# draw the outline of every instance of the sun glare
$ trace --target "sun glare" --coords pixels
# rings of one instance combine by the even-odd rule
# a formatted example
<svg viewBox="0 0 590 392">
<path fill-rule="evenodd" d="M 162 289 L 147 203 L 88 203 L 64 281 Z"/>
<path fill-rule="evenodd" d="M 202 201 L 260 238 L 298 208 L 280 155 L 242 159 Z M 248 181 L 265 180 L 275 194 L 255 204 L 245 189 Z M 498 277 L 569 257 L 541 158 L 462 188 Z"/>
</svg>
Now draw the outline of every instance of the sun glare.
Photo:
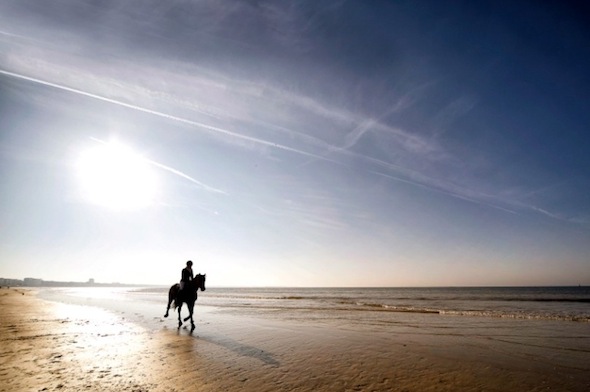
<svg viewBox="0 0 590 392">
<path fill-rule="evenodd" d="M 117 210 L 134 210 L 143 208 L 153 204 L 157 193 L 157 183 L 156 175 L 148 160 L 128 147 L 116 142 L 102 143 L 80 153 L 76 167 L 83 197 L 88 202 Z"/>
</svg>

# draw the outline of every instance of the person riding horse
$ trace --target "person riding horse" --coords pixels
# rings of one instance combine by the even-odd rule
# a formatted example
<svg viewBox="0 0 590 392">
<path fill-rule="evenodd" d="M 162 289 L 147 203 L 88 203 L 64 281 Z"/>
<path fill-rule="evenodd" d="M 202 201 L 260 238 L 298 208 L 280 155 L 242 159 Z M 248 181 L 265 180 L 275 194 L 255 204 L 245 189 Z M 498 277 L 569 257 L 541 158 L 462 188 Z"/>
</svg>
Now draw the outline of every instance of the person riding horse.
<svg viewBox="0 0 590 392">
<path fill-rule="evenodd" d="M 183 322 L 181 315 L 182 304 L 185 303 L 189 311 L 189 316 L 183 319 L 186 321 L 191 320 L 191 332 L 196 328 L 193 319 L 193 310 L 197 295 L 197 290 L 205 291 L 205 283 L 206 275 L 200 273 L 195 276 L 194 277 L 192 268 L 193 262 L 189 260 L 186 264 L 186 267 L 182 270 L 180 283 L 176 283 L 170 287 L 168 295 L 168 303 L 164 317 L 168 317 L 171 304 L 174 303 L 174 309 L 178 308 L 178 329 L 182 326 Z"/>
<path fill-rule="evenodd" d="M 181 273 L 180 288 L 179 292 L 182 292 L 185 288 L 187 286 L 193 285 L 192 284 L 194 277 L 192 268 L 193 262 L 190 260 L 186 262 L 186 267 L 184 268 L 183 269 Z"/>
</svg>

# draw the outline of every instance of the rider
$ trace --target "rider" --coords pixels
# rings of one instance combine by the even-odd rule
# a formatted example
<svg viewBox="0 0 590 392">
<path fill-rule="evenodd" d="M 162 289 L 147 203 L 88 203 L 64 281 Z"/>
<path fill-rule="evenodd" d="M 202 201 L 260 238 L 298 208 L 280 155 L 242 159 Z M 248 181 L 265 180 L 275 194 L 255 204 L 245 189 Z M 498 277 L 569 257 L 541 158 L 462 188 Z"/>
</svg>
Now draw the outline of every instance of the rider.
<svg viewBox="0 0 590 392">
<path fill-rule="evenodd" d="M 180 285 L 180 290 L 183 290 L 187 282 L 191 282 L 194 278 L 194 277 L 192 268 L 193 262 L 190 260 L 186 262 L 186 267 L 182 269 Z"/>
</svg>

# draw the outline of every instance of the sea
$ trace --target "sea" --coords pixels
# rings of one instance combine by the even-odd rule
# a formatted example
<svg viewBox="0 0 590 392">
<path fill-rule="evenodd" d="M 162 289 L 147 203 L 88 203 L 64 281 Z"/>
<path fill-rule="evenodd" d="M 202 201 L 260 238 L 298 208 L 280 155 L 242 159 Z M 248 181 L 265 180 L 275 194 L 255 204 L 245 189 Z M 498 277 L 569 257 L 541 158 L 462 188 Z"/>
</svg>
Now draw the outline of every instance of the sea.
<svg viewBox="0 0 590 392">
<path fill-rule="evenodd" d="M 199 291 L 195 313 L 207 312 L 305 320 L 339 319 L 344 320 L 383 320 L 402 314 L 420 314 L 449 318 L 510 319 L 543 320 L 567 323 L 590 323 L 590 286 L 573 286 L 568 287 L 430 287 L 396 288 L 234 288 L 212 287 L 203 292 Z M 71 287 L 42 289 L 39 294 L 40 298 L 60 302 L 101 307 L 114 311 L 131 313 L 137 316 L 158 318 L 162 316 L 167 305 L 168 287 Z"/>
</svg>

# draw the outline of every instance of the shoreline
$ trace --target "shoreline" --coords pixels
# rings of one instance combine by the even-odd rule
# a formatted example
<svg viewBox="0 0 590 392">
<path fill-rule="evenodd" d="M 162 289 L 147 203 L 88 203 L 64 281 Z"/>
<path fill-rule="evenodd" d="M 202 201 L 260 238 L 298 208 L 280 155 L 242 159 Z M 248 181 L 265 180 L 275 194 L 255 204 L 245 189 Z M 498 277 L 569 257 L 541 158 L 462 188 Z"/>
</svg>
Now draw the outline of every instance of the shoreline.
<svg viewBox="0 0 590 392">
<path fill-rule="evenodd" d="M 590 352 L 588 334 L 579 338 L 584 345 L 576 350 L 574 342 L 564 347 L 561 342 L 537 344 L 547 339 L 540 330 L 529 336 L 532 324 L 524 321 L 495 321 L 506 330 L 493 337 L 486 335 L 489 326 L 479 320 L 456 325 L 457 319 L 443 318 L 439 315 L 400 314 L 393 324 L 362 326 L 330 320 L 310 320 L 257 317 L 247 312 L 231 312 L 215 309 L 197 311 L 197 329 L 192 335 L 185 328 L 177 329 L 173 313 L 172 320 L 153 317 L 159 328 L 147 328 L 130 321 L 133 317 L 95 307 L 51 302 L 38 298 L 36 290 L 4 288 L 0 290 L 0 304 L 4 313 L 0 322 L 1 391 L 84 390 L 157 391 L 240 391 L 245 390 L 268 391 L 372 391 L 547 390 L 584 391 L 590 389 L 590 365 L 587 360 Z M 443 319 L 444 325 L 434 322 Z"/>
</svg>

